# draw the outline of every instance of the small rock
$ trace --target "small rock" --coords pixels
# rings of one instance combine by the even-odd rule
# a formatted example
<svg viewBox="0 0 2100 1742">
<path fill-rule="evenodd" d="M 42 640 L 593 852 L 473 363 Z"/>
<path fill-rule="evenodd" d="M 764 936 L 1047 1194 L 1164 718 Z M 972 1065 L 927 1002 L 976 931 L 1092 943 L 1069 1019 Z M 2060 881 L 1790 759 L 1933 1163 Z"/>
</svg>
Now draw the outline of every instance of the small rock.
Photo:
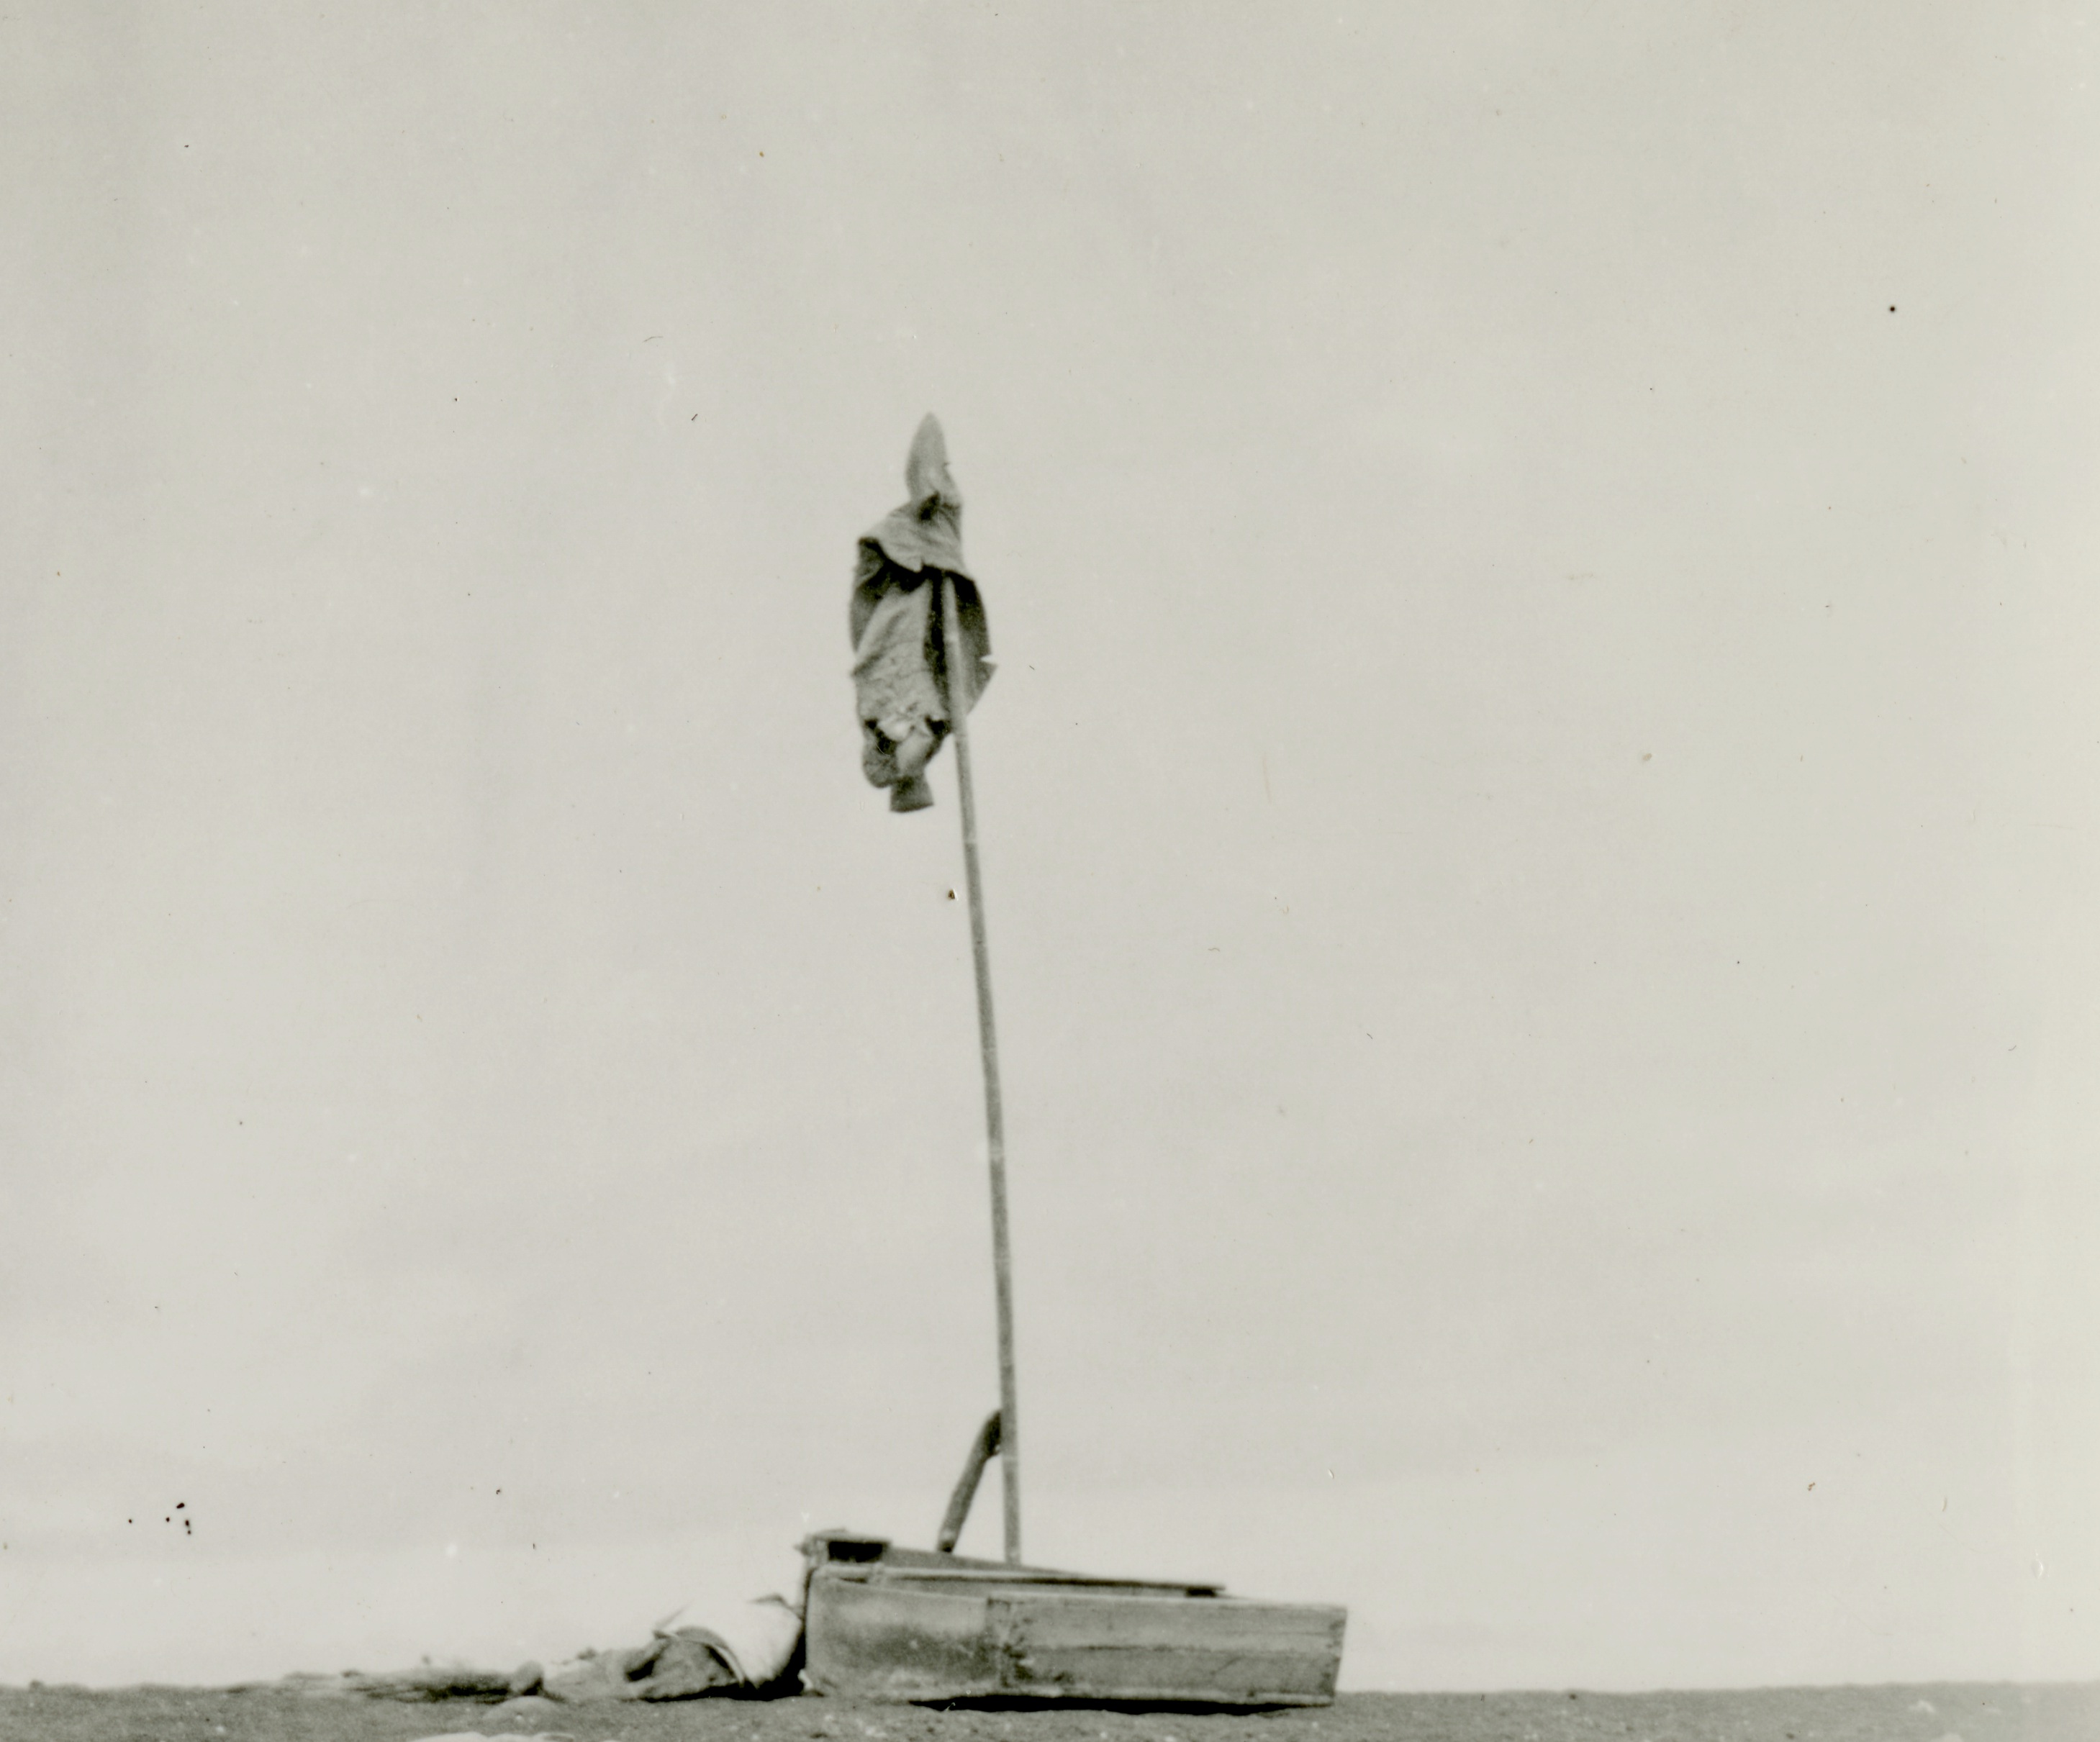
<svg viewBox="0 0 2100 1742">
<path fill-rule="evenodd" d="M 508 1683 L 508 1692 L 515 1696 L 530 1696 L 537 1692 L 544 1679 L 544 1672 L 541 1665 L 536 1660 L 527 1660 L 511 1674 Z"/>
</svg>

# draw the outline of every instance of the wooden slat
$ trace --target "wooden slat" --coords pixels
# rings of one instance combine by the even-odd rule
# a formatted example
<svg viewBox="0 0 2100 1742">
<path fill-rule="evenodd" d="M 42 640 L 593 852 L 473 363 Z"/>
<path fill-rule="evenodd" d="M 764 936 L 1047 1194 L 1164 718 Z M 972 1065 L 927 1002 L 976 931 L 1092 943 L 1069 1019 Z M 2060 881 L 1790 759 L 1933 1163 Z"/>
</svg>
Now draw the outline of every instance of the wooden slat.
<svg viewBox="0 0 2100 1742">
<path fill-rule="evenodd" d="M 1068 1587 L 1092 1588 L 1135 1594 L 1150 1592 L 1165 1597 L 1216 1597 L 1224 1588 L 1217 1584 L 1156 1581 L 1040 1570 L 993 1566 L 983 1568 L 884 1568 L 872 1575 L 876 1581 L 887 1583 L 974 1583 L 1018 1589 Z"/>
<path fill-rule="evenodd" d="M 982 1696 L 998 1692 L 1004 1665 L 986 1624 L 987 1605 L 976 1592 L 908 1590 L 820 1573 L 810 1581 L 805 1630 L 805 1677 L 818 1692 L 902 1700 Z"/>
<path fill-rule="evenodd" d="M 1339 1608 L 1229 1599 L 1193 1599 L 1184 1602 L 1109 1593 L 1044 1591 L 1039 1594 L 999 1593 L 991 1599 L 995 1606 L 1025 1620 L 1030 1640 L 1045 1646 L 1105 1644 L 1261 1649 L 1313 1647 L 1339 1635 L 1347 1612 Z"/>
<path fill-rule="evenodd" d="M 1298 1659 L 1151 1648 L 1145 1651 L 1107 1650 L 1041 1654 L 1008 1671 L 1001 1691 L 1017 1695 L 1069 1699 L 1181 1700 L 1256 1705 L 1290 1700 L 1311 1702 L 1331 1699 L 1333 1665 Z"/>
<path fill-rule="evenodd" d="M 1224 1601 L 1179 1603 L 1096 1594 L 993 1597 L 987 1621 L 1009 1665 L 1009 1683 L 1017 1692 L 1052 1684 L 1103 1697 L 1189 1697 L 1194 1688 L 1208 1699 L 1257 1700 L 1286 1694 L 1315 1697 L 1330 1696 L 1339 1659 L 1343 1615 L 1339 1611 L 1302 1606 Z"/>
<path fill-rule="evenodd" d="M 801 1547 L 806 1559 L 814 1567 L 869 1573 L 954 1576 L 966 1573 L 1007 1581 L 1097 1585 L 1130 1590 L 1150 1590 L 1193 1594 L 1219 1594 L 1225 1587 L 1214 1581 L 1163 1581 L 1123 1577 L 1088 1575 L 1063 1569 L 1011 1564 L 1004 1562 L 903 1547 L 884 1539 L 828 1531 L 805 1539 Z"/>
</svg>

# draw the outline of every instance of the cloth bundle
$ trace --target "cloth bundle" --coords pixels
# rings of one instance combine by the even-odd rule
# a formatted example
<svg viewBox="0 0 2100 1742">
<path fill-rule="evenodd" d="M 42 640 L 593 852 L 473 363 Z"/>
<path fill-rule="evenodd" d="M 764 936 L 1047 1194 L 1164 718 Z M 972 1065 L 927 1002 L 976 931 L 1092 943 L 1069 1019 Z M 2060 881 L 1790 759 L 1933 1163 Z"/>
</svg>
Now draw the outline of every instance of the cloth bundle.
<svg viewBox="0 0 2100 1742">
<path fill-rule="evenodd" d="M 937 419 L 929 413 L 915 433 L 906 466 L 908 500 L 863 536 L 858 545 L 849 622 L 855 656 L 853 671 L 863 740 L 862 768 L 871 784 L 890 788 L 893 811 L 920 810 L 934 802 L 924 770 L 952 729 L 953 706 L 945 634 L 944 599 L 951 586 L 965 655 L 967 705 L 973 707 L 993 671 L 984 609 L 977 586 L 964 569 L 960 537 L 961 499 L 950 472 L 943 434 Z"/>
</svg>

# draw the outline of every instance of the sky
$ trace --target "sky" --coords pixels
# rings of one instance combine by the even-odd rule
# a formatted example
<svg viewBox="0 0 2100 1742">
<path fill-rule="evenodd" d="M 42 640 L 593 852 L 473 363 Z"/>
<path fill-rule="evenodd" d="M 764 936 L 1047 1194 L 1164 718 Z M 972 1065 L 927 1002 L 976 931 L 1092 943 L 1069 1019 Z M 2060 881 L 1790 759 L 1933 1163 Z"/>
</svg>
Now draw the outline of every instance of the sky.
<svg viewBox="0 0 2100 1742">
<path fill-rule="evenodd" d="M 1007 1110 L 1029 1558 L 1349 1606 L 1344 1687 L 1626 1687 L 2100 1675 L 2100 1034 L 2098 590 L 2100 126 L 2091 11 L 2072 4 L 1264 6 L 1240 3 L 69 7 L 46 0 L 0 20 L 0 1681 L 214 1681 L 459 1656 L 498 1665 L 635 1641 L 666 1613 L 783 1587 L 806 1529 L 844 1524 L 924 1544 L 997 1386 L 981 1092 L 951 756 L 932 811 L 895 817 L 860 774 L 845 615 L 855 539 L 896 502 L 918 419 L 942 418 L 999 668 L 971 727 Z M 998 1552 L 989 1484 L 964 1548 Z"/>
</svg>

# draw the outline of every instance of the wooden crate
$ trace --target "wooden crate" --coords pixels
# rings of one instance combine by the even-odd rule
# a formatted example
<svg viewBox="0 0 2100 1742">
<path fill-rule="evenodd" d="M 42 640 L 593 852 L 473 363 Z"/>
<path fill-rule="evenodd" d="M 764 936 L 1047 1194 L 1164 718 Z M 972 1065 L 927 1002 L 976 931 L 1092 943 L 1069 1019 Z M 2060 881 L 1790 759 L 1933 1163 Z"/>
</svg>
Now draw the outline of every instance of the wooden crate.
<svg viewBox="0 0 2100 1742">
<path fill-rule="evenodd" d="M 889 1559 L 857 1562 L 813 1559 L 807 1596 L 805 1682 L 818 1692 L 897 1702 L 1004 1698 L 1259 1706 L 1323 1705 L 1332 1700 L 1347 1614 L 1341 1607 L 1246 1600 L 1223 1595 L 1216 1587 L 1109 1580 L 887 1550 Z"/>
</svg>

